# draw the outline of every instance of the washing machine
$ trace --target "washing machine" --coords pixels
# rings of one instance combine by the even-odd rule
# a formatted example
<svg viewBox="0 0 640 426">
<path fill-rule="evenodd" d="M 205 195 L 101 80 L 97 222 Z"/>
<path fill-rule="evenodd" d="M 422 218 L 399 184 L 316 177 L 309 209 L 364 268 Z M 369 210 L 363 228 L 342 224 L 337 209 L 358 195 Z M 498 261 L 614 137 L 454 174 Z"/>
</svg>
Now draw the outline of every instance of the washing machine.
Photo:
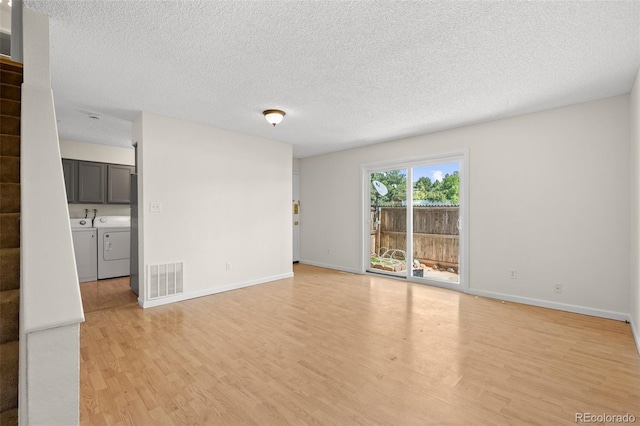
<svg viewBox="0 0 640 426">
<path fill-rule="evenodd" d="M 92 219 L 70 219 L 76 265 L 79 282 L 97 281 L 97 234 L 96 229 L 92 227 Z"/>
<path fill-rule="evenodd" d="M 94 219 L 93 225 L 97 230 L 98 253 L 97 260 L 97 271 L 98 279 L 112 278 L 126 276 L 130 276 L 130 243 L 131 221 L 129 216 L 99 216 Z"/>
</svg>

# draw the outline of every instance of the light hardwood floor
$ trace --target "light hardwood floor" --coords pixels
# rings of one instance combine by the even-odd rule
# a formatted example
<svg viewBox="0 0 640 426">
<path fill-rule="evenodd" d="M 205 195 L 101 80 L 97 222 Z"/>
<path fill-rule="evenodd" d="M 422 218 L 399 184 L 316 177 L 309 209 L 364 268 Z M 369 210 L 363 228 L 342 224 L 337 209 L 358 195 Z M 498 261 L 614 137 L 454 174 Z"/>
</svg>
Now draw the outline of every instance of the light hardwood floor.
<svg viewBox="0 0 640 426">
<path fill-rule="evenodd" d="M 137 297 L 130 289 L 130 281 L 129 277 L 122 277 L 118 278 L 80 283 L 81 295 L 85 314 L 91 312 L 102 309 L 121 306 L 132 303 L 137 303 Z"/>
<path fill-rule="evenodd" d="M 294 278 L 145 310 L 132 303 L 87 313 L 81 328 L 81 424 L 104 425 L 130 424 L 151 425 L 327 424 L 332 425 L 383 424 L 396 425 L 575 424 L 575 412 L 613 415 L 631 413 L 640 420 L 640 360 L 627 323 L 480 298 L 451 291 L 370 275 L 361 276 L 296 264 Z"/>
</svg>

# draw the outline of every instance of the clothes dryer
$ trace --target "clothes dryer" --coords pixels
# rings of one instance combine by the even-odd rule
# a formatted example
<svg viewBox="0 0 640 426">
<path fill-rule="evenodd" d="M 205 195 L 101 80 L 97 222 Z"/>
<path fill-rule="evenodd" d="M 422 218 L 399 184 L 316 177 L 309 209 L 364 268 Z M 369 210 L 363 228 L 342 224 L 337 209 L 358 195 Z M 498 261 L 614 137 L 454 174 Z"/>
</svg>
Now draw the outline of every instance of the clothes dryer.
<svg viewBox="0 0 640 426">
<path fill-rule="evenodd" d="M 129 216 L 97 216 L 94 221 L 94 227 L 97 228 L 98 252 L 97 270 L 98 274 L 98 279 L 112 278 L 130 275 L 130 238 L 131 222 Z"/>
</svg>

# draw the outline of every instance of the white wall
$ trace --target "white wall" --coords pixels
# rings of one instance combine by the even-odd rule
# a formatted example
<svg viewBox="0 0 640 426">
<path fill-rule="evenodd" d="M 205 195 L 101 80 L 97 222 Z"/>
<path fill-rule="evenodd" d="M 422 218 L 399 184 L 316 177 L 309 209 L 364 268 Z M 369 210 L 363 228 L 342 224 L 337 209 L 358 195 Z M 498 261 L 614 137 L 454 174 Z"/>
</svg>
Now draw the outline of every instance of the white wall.
<svg viewBox="0 0 640 426">
<path fill-rule="evenodd" d="M 49 18 L 44 14 L 24 8 L 24 82 L 22 86 L 21 117 L 21 235 L 20 346 L 19 420 L 21 425 L 34 424 L 64 425 L 77 424 L 79 420 L 79 324 L 84 318 L 74 255 L 57 130 L 53 95 L 50 82 L 49 41 Z"/>
<path fill-rule="evenodd" d="M 140 264 L 145 265 L 184 261 L 184 298 L 193 297 L 292 276 L 292 238 L 291 219 L 292 156 L 291 145 L 231 132 L 147 113 L 143 113 L 134 125 L 133 141 L 138 141 L 139 171 L 142 175 L 140 209 L 141 240 L 144 246 Z M 150 212 L 150 202 L 162 204 L 162 212 Z M 153 304 L 142 298 L 145 307 Z"/>
<path fill-rule="evenodd" d="M 118 147 L 100 144 L 61 139 L 60 142 L 60 149 L 62 158 L 109 163 L 135 166 L 135 152 L 133 148 L 128 148 Z"/>
<path fill-rule="evenodd" d="M 470 244 L 470 291 L 493 296 L 511 295 L 510 299 L 558 307 L 612 317 L 626 318 L 629 310 L 629 232 L 629 96 L 611 98 L 423 136 L 314 157 L 301 159 L 301 261 L 332 266 L 338 269 L 357 271 L 361 269 L 361 164 L 469 150 L 470 188 L 469 220 Z M 563 283 L 563 295 L 554 294 L 553 285 Z M 509 269 L 518 269 L 518 280 L 509 279 Z"/>
<path fill-rule="evenodd" d="M 0 31 L 6 33 L 11 33 L 11 9 L 6 2 L 2 1 L 0 4 Z"/>
<path fill-rule="evenodd" d="M 79 393 L 80 371 L 79 367 L 80 339 L 80 324 L 72 324 L 46 330 L 30 333 L 28 337 L 29 341 L 29 348 L 27 361 L 29 365 L 27 381 L 29 385 L 29 411 L 28 420 L 24 420 L 24 425 L 78 425 L 80 420 L 79 405 Z"/>
<path fill-rule="evenodd" d="M 631 190 L 630 195 L 631 209 L 630 236 L 631 240 L 630 259 L 631 272 L 630 289 L 630 306 L 631 322 L 636 343 L 640 352 L 640 227 L 639 223 L 640 219 L 640 69 L 639 69 L 630 97 L 630 129 L 631 151 L 630 160 L 631 168 Z"/>
<path fill-rule="evenodd" d="M 61 158 L 118 164 L 135 165 L 135 152 L 133 148 L 127 148 L 91 143 L 61 139 L 60 144 Z M 68 204 L 69 212 L 71 218 L 81 218 L 85 216 L 85 208 L 90 211 L 90 218 L 93 214 L 93 209 L 97 209 L 97 215 L 105 215 L 109 216 L 122 215 L 126 216 L 130 215 L 130 205 L 88 204 Z"/>
</svg>

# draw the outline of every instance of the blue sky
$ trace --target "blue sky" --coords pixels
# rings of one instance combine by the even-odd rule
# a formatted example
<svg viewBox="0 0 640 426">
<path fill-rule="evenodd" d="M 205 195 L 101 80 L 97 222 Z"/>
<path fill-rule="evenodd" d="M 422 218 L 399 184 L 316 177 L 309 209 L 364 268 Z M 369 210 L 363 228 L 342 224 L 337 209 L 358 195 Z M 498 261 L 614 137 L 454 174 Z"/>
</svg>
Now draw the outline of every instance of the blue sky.
<svg viewBox="0 0 640 426">
<path fill-rule="evenodd" d="M 421 177 L 426 177 L 430 178 L 432 182 L 436 180 L 442 180 L 446 174 L 451 174 L 455 171 L 459 171 L 459 162 L 452 162 L 450 163 L 444 163 L 432 165 L 416 167 L 413 170 L 413 182 L 415 182 Z"/>
</svg>

